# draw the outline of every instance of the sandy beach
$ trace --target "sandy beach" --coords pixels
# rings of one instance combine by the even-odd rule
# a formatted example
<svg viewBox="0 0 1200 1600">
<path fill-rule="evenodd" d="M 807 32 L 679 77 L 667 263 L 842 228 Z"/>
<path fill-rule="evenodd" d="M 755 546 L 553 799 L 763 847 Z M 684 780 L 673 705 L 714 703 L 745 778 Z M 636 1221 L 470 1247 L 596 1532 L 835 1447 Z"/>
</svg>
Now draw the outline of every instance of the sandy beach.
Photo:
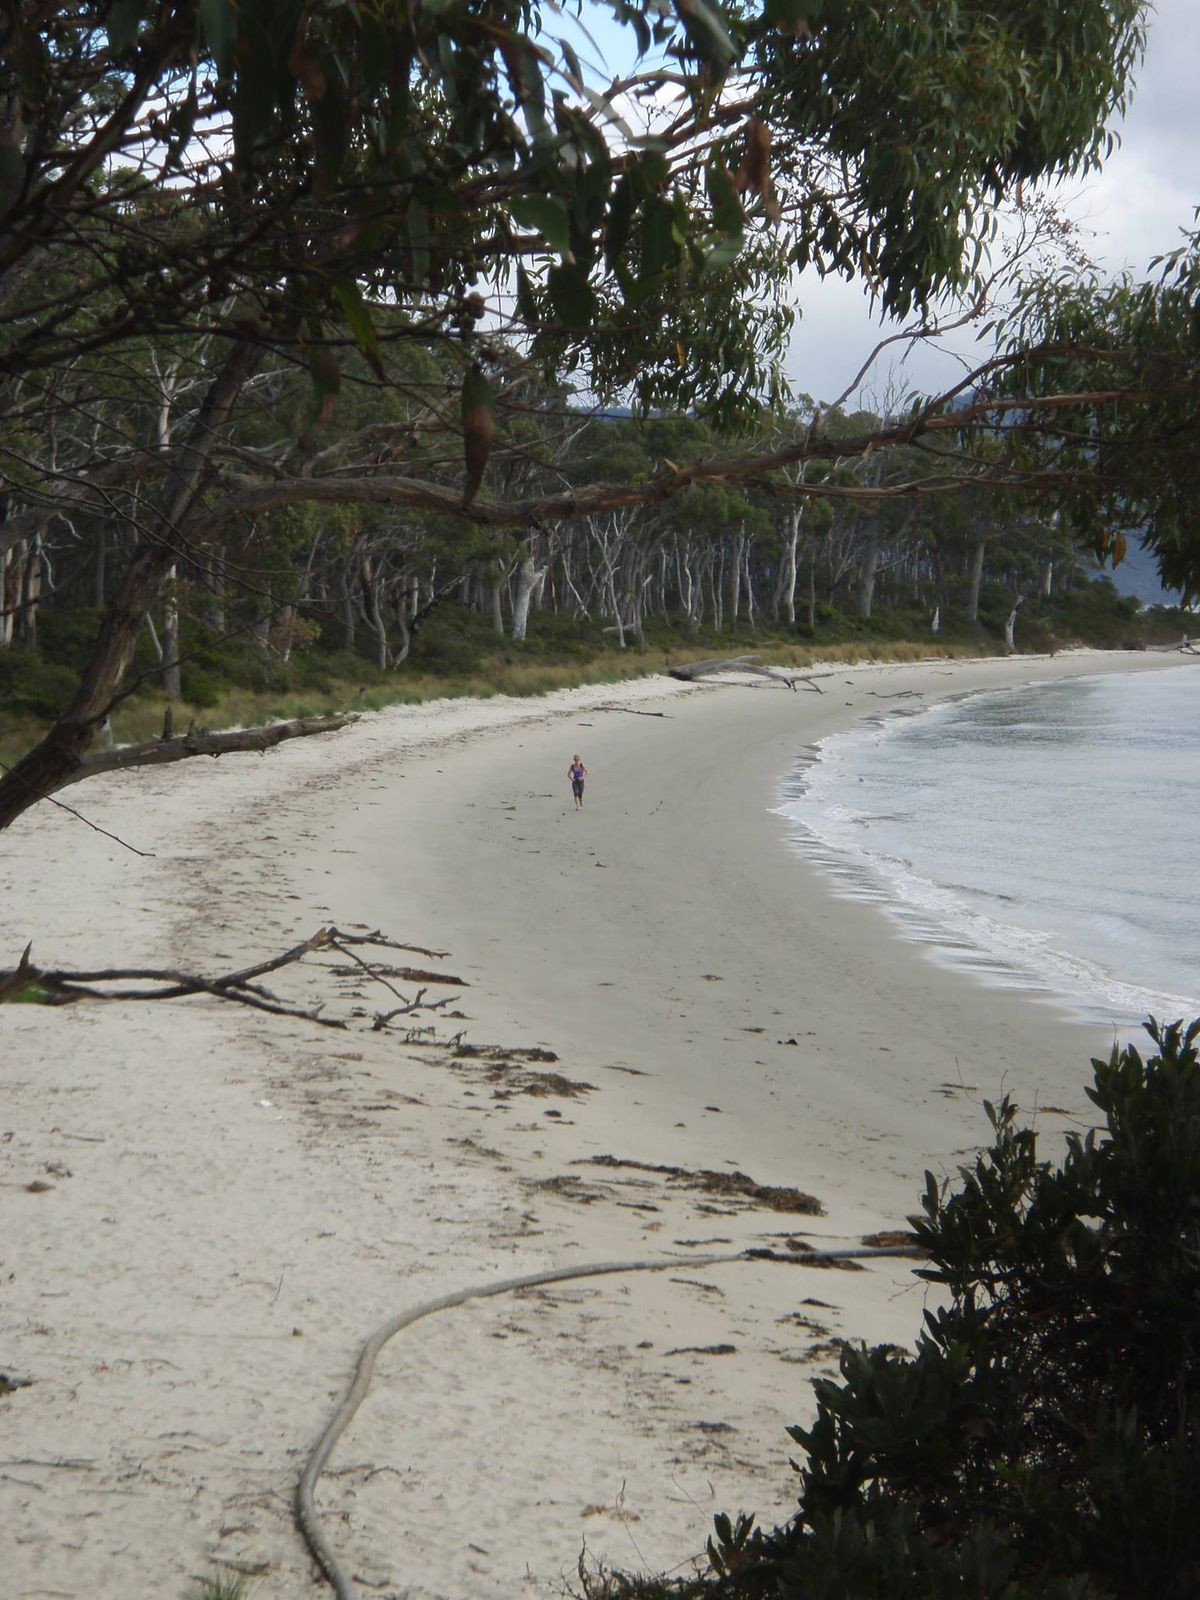
<svg viewBox="0 0 1200 1600">
<path fill-rule="evenodd" d="M 1043 677 L 1172 666 L 1160 657 L 1082 653 L 1046 658 L 836 668 L 810 692 L 759 680 L 688 687 L 661 677 L 546 696 L 397 708 L 277 751 L 92 780 L 62 798 L 151 856 L 136 856 L 62 811 L 40 806 L 0 838 L 5 967 L 30 939 L 43 966 L 146 964 L 218 973 L 275 953 L 331 922 L 445 953 L 435 964 L 461 981 L 433 1040 L 371 1030 L 369 1014 L 397 1002 L 324 955 L 284 978 L 282 992 L 365 1010 L 345 1032 L 206 1000 L 0 1009 L 2 1195 L 0 1370 L 31 1381 L 1 1398 L 0 1509 L 14 1600 L 180 1600 L 206 1575 L 244 1573 L 256 1600 L 329 1594 L 292 1521 L 294 1486 L 372 1328 L 403 1308 L 464 1287 L 579 1263 L 673 1258 L 670 1271 L 584 1280 L 475 1302 L 424 1321 L 386 1346 L 369 1394 L 318 1487 L 321 1513 L 362 1596 L 498 1600 L 559 1594 L 580 1560 L 668 1571 L 699 1555 L 715 1511 L 753 1510 L 769 1524 L 794 1503 L 786 1427 L 809 1416 L 811 1376 L 836 1371 L 839 1339 L 912 1346 L 926 1300 L 908 1260 L 805 1267 L 802 1246 L 840 1249 L 903 1227 L 928 1169 L 946 1175 L 986 1136 L 981 1101 L 1009 1091 L 1049 1137 L 1087 1121 L 1087 1061 L 1112 1039 L 1043 997 L 981 985 L 903 939 L 880 907 L 842 898 L 787 842 L 779 786 L 811 743 L 869 716 Z M 751 1246 L 794 1259 L 696 1268 L 690 1258 Z M 584 811 L 574 811 L 565 772 L 575 750 L 590 768 Z M 774 1208 L 772 1187 L 814 1196 L 814 1213 Z"/>
</svg>

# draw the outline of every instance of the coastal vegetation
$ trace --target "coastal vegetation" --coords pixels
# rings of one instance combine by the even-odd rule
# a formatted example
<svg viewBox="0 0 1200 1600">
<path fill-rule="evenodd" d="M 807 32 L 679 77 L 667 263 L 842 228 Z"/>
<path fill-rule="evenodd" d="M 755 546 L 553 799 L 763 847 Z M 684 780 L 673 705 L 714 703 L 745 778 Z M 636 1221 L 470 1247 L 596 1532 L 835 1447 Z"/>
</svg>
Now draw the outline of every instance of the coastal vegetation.
<svg viewBox="0 0 1200 1600">
<path fill-rule="evenodd" d="M 1197 1023 L 1148 1027 L 1156 1052 L 1146 1060 L 1131 1046 L 1095 1062 L 1089 1093 L 1103 1123 L 1099 1133 L 1068 1134 L 1061 1162 L 1047 1161 L 1011 1099 L 987 1107 L 993 1142 L 950 1186 L 928 1176 L 912 1235 L 928 1257 L 920 1275 L 947 1297 L 927 1318 L 914 1355 L 846 1347 L 839 1379 L 816 1379 L 816 1419 L 788 1431 L 799 1448 L 799 1509 L 786 1525 L 761 1532 L 746 1515 L 718 1517 L 707 1577 L 676 1581 L 604 1573 L 587 1579 L 588 1600 L 817 1600 L 940 1600 L 968 1594 L 982 1600 L 1183 1600 L 1200 1589 L 1200 1484 L 1193 1466 L 1200 1439 L 1200 1070 Z"/>
<path fill-rule="evenodd" d="M 56 720 L 0 785 L 0 827 L 69 779 L 130 689 L 156 678 L 168 699 L 212 700 L 221 646 L 238 640 L 288 663 L 307 646 L 372 654 L 381 673 L 412 657 L 427 623 L 485 611 L 520 646 L 534 605 L 641 645 L 652 615 L 682 616 L 684 637 L 778 624 L 815 638 L 833 610 L 871 624 L 894 591 L 947 631 L 953 605 L 1007 639 L 1080 546 L 1117 558 L 1140 529 L 1172 582 L 1188 589 L 1198 568 L 1188 506 L 1194 466 L 1196 241 L 1187 240 L 1150 285 L 1100 283 L 1036 185 L 1099 165 L 1143 46 L 1141 0 L 863 7 L 851 27 L 821 0 L 772 0 L 761 8 L 695 0 L 673 12 L 636 0 L 612 8 L 631 70 L 608 81 L 522 0 L 386 8 L 272 0 L 87 0 L 12 8 L 0 24 L 0 271 L 4 630 L 28 650 L 50 588 L 94 627 L 50 705 Z M 940 396 L 895 396 L 875 414 L 845 414 L 841 403 L 789 395 L 779 373 L 795 315 L 793 273 L 804 266 L 862 281 L 917 342 L 956 322 L 990 318 L 996 353 Z M 441 630 L 441 655 L 454 655 L 465 626 Z"/>
</svg>

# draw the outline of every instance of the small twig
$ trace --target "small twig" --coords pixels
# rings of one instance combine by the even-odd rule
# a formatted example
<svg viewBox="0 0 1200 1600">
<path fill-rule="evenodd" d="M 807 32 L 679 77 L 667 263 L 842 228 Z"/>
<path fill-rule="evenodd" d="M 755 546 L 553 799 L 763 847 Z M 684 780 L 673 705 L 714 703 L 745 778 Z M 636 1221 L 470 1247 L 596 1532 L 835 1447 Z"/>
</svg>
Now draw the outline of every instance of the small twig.
<svg viewBox="0 0 1200 1600">
<path fill-rule="evenodd" d="M 446 996 L 436 1001 L 425 1002 L 424 997 L 428 990 L 421 988 L 413 1001 L 386 1013 L 375 1013 L 372 1031 L 383 1031 L 395 1017 L 412 1014 L 419 1010 L 430 1012 L 437 1011 L 459 999 L 457 995 Z"/>
<path fill-rule="evenodd" d="M 406 1006 L 408 1005 L 406 998 L 382 973 L 363 960 L 353 949 L 344 945 L 331 933 L 329 941 L 332 947 L 352 960 L 375 981 L 380 983 Z M 418 994 L 418 1003 L 425 990 L 421 989 Z"/>
</svg>

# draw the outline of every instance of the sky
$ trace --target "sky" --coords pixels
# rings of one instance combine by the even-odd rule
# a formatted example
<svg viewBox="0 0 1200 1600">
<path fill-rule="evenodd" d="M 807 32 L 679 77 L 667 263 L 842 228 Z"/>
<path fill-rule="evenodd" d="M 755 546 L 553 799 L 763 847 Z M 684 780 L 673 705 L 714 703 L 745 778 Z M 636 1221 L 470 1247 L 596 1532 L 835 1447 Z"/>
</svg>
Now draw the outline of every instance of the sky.
<svg viewBox="0 0 1200 1600">
<path fill-rule="evenodd" d="M 1200 0 L 1159 0 L 1149 24 L 1148 46 L 1129 111 L 1115 126 L 1122 140 L 1100 173 L 1084 183 L 1063 184 L 1051 192 L 1070 217 L 1085 230 L 1085 244 L 1096 263 L 1114 272 L 1127 268 L 1144 274 L 1151 257 L 1174 249 L 1200 201 Z M 811 271 L 799 279 L 797 297 L 802 313 L 785 370 L 796 389 L 825 401 L 838 397 L 881 338 L 896 328 L 873 319 L 865 297 L 857 285 L 821 278 Z M 937 392 L 955 382 L 963 369 L 953 354 L 922 346 L 891 376 L 900 389 Z M 864 383 L 860 400 L 876 409 L 887 392 L 889 375 L 887 359 Z M 971 344 L 961 337 L 951 348 L 969 354 Z"/>
</svg>

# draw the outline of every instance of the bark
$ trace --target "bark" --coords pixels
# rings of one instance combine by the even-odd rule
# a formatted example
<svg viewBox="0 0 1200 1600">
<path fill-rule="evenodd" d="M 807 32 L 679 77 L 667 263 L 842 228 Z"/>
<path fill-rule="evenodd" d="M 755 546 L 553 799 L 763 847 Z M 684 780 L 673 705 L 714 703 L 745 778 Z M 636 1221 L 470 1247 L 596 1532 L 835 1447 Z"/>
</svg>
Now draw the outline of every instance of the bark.
<svg viewBox="0 0 1200 1600">
<path fill-rule="evenodd" d="M 873 517 L 862 561 L 858 599 L 858 609 L 860 617 L 867 620 L 871 618 L 874 593 L 879 564 L 880 544 L 880 527 L 878 517 Z"/>
<path fill-rule="evenodd" d="M 356 647 L 356 618 L 353 594 L 350 585 L 348 572 L 345 579 L 346 588 L 342 601 L 343 623 L 343 649 L 347 652 L 353 652 Z"/>
<path fill-rule="evenodd" d="M 262 752 L 288 740 L 335 731 L 357 720 L 355 713 L 331 716 L 304 718 L 257 728 L 221 732 L 191 731 L 180 737 L 148 741 L 86 755 L 77 768 L 58 785 L 59 789 L 97 774 L 147 766 L 170 764 L 197 756 L 217 757 L 234 752 Z"/>
<path fill-rule="evenodd" d="M 729 565 L 729 616 L 728 621 L 730 631 L 734 631 L 737 624 L 741 600 L 742 555 L 744 540 L 744 534 L 738 534 L 733 541 L 732 556 Z"/>
<path fill-rule="evenodd" d="M 518 566 L 516 592 L 513 600 L 510 636 L 514 642 L 524 642 L 527 634 L 529 612 L 533 595 L 543 571 L 536 567 L 532 554 L 527 554 Z"/>
<path fill-rule="evenodd" d="M 1005 638 L 1006 648 L 1010 654 L 1015 652 L 1015 625 L 1019 609 L 1024 601 L 1025 596 L 1021 595 L 1015 598 L 1012 608 L 1006 620 L 1005 629 Z"/>
<path fill-rule="evenodd" d="M 794 626 L 796 621 L 795 596 L 797 577 L 797 557 L 800 522 L 800 512 L 798 506 L 789 510 L 786 526 L 781 579 L 781 595 L 785 617 L 788 624 Z"/>
<path fill-rule="evenodd" d="M 180 657 L 180 640 L 177 566 L 172 566 L 169 571 L 164 589 L 163 620 L 163 659 L 162 676 L 164 692 L 168 700 L 178 701 L 182 699 Z"/>
<path fill-rule="evenodd" d="M 103 611 L 106 602 L 107 564 L 107 537 L 105 524 L 101 521 L 96 532 L 93 580 L 93 603 L 96 610 Z"/>
<path fill-rule="evenodd" d="M 212 551 L 206 568 L 205 585 L 210 596 L 209 613 L 210 624 L 214 631 L 222 635 L 226 632 L 225 581 L 224 577 L 225 545 L 217 544 Z"/>
<path fill-rule="evenodd" d="M 756 603 L 754 589 L 752 566 L 753 541 L 745 541 L 743 546 L 744 582 L 747 604 L 747 613 L 749 625 L 753 631 L 757 631 L 756 614 Z"/>
<path fill-rule="evenodd" d="M 808 595 L 808 625 L 810 632 L 814 632 L 816 627 L 816 607 L 817 603 L 816 582 L 817 547 L 814 545 L 810 553 Z"/>
<path fill-rule="evenodd" d="M 0 649 L 11 647 L 13 635 L 14 613 L 14 600 L 12 580 L 13 554 L 12 549 L 0 550 Z"/>
<path fill-rule="evenodd" d="M 972 547 L 968 577 L 968 597 L 966 611 L 966 621 L 973 623 L 978 622 L 978 609 L 986 543 L 986 539 L 977 537 Z"/>
<path fill-rule="evenodd" d="M 708 659 L 667 668 L 667 676 L 683 681 L 691 681 L 721 671 L 743 669 L 758 658 L 750 654 L 736 657 Z"/>
<path fill-rule="evenodd" d="M 502 597 L 502 587 L 503 579 L 500 571 L 496 570 L 492 576 L 490 584 L 490 598 L 493 629 L 497 636 L 504 637 L 506 632 L 504 619 Z"/>
</svg>

